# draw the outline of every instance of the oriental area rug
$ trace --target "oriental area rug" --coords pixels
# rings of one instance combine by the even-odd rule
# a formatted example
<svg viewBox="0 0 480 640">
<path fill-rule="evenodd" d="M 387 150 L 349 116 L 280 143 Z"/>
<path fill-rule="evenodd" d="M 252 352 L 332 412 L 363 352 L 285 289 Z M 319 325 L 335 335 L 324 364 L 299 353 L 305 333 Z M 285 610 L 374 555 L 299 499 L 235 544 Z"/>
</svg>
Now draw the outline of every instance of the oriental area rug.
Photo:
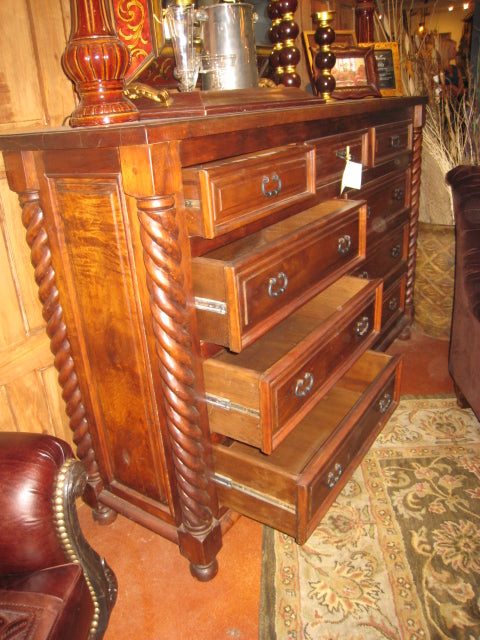
<svg viewBox="0 0 480 640">
<path fill-rule="evenodd" d="M 300 548 L 291 537 L 264 527 L 259 640 L 480 640 L 480 424 L 471 411 L 459 409 L 453 396 L 428 397 L 405 397 L 344 490 L 305 545 Z"/>
</svg>

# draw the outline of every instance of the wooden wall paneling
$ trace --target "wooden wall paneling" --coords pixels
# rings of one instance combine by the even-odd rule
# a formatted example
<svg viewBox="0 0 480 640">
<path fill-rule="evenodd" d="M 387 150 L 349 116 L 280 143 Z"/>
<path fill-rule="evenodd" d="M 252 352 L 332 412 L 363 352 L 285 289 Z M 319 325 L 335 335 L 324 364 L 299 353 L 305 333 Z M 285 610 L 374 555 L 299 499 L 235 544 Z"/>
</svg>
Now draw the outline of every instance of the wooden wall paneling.
<svg viewBox="0 0 480 640">
<path fill-rule="evenodd" d="M 26 333 L 29 334 L 44 326 L 41 304 L 38 297 L 38 288 L 34 279 L 34 271 L 30 259 L 30 250 L 26 242 L 26 232 L 22 222 L 22 216 L 17 194 L 9 190 L 6 180 L 0 180 L 0 201 L 2 206 L 4 219 L 4 235 L 8 251 L 12 276 L 15 280 L 15 285 L 18 291 L 20 305 Z"/>
<path fill-rule="evenodd" d="M 2 299 L 0 309 L 0 430 L 46 431 L 73 443 L 49 344 L 35 282 L 17 195 L 8 189 L 2 158 L 0 162 L 0 276 L 2 284 Z M 59 126 L 73 109 L 75 104 L 73 86 L 62 71 L 61 60 L 70 27 L 70 0 L 0 0 L 0 131 L 9 132 L 13 129 Z"/>
<path fill-rule="evenodd" d="M 61 124 L 65 116 L 73 110 L 74 104 L 73 87 L 62 71 L 60 60 L 66 43 L 65 24 L 67 3 L 63 0 L 1 0 L 0 5 L 0 39 L 1 45 L 0 68 L 0 131 L 8 131 L 24 127 L 55 126 Z"/>
<path fill-rule="evenodd" d="M 17 426 L 9 403 L 8 398 L 7 392 L 5 386 L 0 386 L 0 431 L 4 432 L 7 431 L 17 431 Z"/>
</svg>

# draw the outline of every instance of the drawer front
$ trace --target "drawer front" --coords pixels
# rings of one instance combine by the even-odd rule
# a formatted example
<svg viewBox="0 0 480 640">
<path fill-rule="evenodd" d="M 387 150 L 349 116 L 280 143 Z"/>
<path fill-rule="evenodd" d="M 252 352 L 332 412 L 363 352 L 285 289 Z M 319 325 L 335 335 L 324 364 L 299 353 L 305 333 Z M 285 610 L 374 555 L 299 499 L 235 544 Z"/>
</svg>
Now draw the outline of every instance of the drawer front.
<svg viewBox="0 0 480 640">
<path fill-rule="evenodd" d="M 246 515 L 295 537 L 298 544 L 304 544 L 339 493 L 398 404 L 401 368 L 401 360 L 397 357 L 391 358 L 382 353 L 366 352 L 355 366 L 354 378 L 344 384 L 345 379 L 340 380 L 330 392 L 298 426 L 270 457 L 251 447 L 230 441 L 215 444 L 213 448 L 217 490 L 220 503 Z"/>
<path fill-rule="evenodd" d="M 232 351 L 239 352 L 283 319 L 311 297 L 325 288 L 340 276 L 353 269 L 364 257 L 366 233 L 366 209 L 358 203 L 333 199 L 290 218 L 219 250 L 193 260 L 194 289 L 200 339 L 229 347 Z"/>
<path fill-rule="evenodd" d="M 367 164 L 367 146 L 368 140 L 367 136 L 368 130 L 364 129 L 349 133 L 314 140 L 307 142 L 315 148 L 316 156 L 316 184 L 317 188 L 322 187 L 329 183 L 341 180 L 344 171 L 348 152 L 352 161 L 360 163 L 364 166 Z"/>
<path fill-rule="evenodd" d="M 213 238 L 288 208 L 293 205 L 307 200 L 315 193 L 314 158 L 314 149 L 306 145 L 294 145 L 248 156 L 243 156 L 227 160 L 184 169 L 183 174 L 184 197 L 190 234 L 207 238 Z"/>
<path fill-rule="evenodd" d="M 342 282 L 331 287 L 342 295 L 328 291 L 313 300 L 241 354 L 222 353 L 204 361 L 204 377 L 211 431 L 225 435 L 259 448 L 269 455 L 318 401 L 374 342 L 380 331 L 381 295 L 382 290 L 378 281 L 368 283 L 354 278 L 347 278 L 342 281 L 352 285 L 352 293 L 341 292 Z M 324 310 L 326 304 L 331 310 L 327 317 Z"/>
<path fill-rule="evenodd" d="M 390 287 L 384 293 L 382 304 L 382 332 L 386 331 L 389 327 L 397 321 L 399 317 L 403 314 L 405 307 L 406 275 L 397 281 Z"/>
<path fill-rule="evenodd" d="M 378 237 L 389 231 L 401 221 L 407 220 L 410 195 L 409 171 L 402 171 L 383 178 L 362 188 L 360 192 L 355 192 L 355 198 L 361 197 L 367 201 L 367 234 L 374 243 Z"/>
<path fill-rule="evenodd" d="M 322 466 L 322 470 L 315 476 L 314 480 L 303 485 L 299 488 L 299 492 L 304 494 L 300 500 L 305 502 L 305 520 L 299 527 L 306 540 L 317 525 L 319 519 L 318 514 L 324 512 L 336 499 L 357 466 L 370 447 L 381 428 L 392 413 L 397 403 L 395 399 L 395 388 L 396 384 L 395 373 L 392 375 L 369 403 L 364 413 L 331 458 Z"/>
<path fill-rule="evenodd" d="M 376 165 L 386 160 L 403 152 L 411 151 L 412 147 L 413 131 L 412 124 L 409 120 L 389 125 L 384 125 L 378 126 L 371 130 L 373 141 L 371 145 L 374 155 L 372 164 Z"/>
<path fill-rule="evenodd" d="M 375 245 L 368 248 L 366 260 L 360 268 L 355 271 L 356 275 L 365 278 L 382 278 L 391 284 L 391 278 L 405 270 L 406 270 L 406 265 L 408 245 L 408 226 L 407 224 L 386 235 Z"/>
<path fill-rule="evenodd" d="M 262 381 L 262 386 L 267 387 L 262 395 L 268 398 L 268 403 L 271 407 L 271 415 L 272 435 L 274 446 L 283 439 L 289 430 L 312 405 L 340 376 L 343 371 L 370 345 L 377 334 L 375 318 L 376 300 L 373 300 L 345 324 L 340 323 L 322 341 L 321 345 L 313 353 L 309 350 L 310 357 L 305 361 L 297 357 L 293 371 L 284 371 L 278 379 L 271 381 Z"/>
</svg>

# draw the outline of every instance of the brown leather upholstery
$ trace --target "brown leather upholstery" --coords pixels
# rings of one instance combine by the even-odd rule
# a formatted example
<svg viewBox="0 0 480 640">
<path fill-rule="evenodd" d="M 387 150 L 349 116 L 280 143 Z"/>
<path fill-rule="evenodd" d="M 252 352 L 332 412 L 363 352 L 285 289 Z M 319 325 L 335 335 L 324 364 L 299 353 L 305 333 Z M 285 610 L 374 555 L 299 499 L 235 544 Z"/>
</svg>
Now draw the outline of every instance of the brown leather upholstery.
<svg viewBox="0 0 480 640">
<path fill-rule="evenodd" d="M 480 420 L 480 166 L 459 166 L 447 173 L 446 179 L 452 190 L 456 230 L 455 286 L 449 358 L 449 369 L 454 382 L 460 406 L 469 405 Z"/>
<path fill-rule="evenodd" d="M 54 437 L 40 434 L 16 433 L 0 433 L 0 640 L 83 640 L 102 637 L 116 596 L 116 582 L 112 572 L 85 541 L 79 529 L 75 508 L 76 493 L 73 488 L 83 486 L 76 481 L 62 484 L 62 478 L 68 478 L 70 473 L 84 474 L 83 467 L 75 460 L 68 444 Z M 59 536 L 59 526 L 63 526 L 63 542 Z"/>
</svg>

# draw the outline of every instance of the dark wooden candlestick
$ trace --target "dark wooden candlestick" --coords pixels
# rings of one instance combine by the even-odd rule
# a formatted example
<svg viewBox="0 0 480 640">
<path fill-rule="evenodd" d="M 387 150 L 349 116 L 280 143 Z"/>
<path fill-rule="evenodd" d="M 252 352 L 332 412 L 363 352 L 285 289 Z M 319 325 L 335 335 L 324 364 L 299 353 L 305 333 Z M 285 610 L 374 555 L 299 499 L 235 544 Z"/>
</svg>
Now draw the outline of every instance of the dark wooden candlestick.
<svg viewBox="0 0 480 640">
<path fill-rule="evenodd" d="M 272 0 L 268 6 L 268 14 L 272 22 L 272 26 L 269 31 L 269 37 L 274 47 L 273 51 L 270 57 L 270 62 L 275 71 L 275 81 L 286 86 L 300 87 L 301 79 L 295 69 L 300 60 L 300 51 L 295 45 L 295 40 L 299 33 L 299 29 L 298 25 L 294 19 L 294 14 L 298 5 L 298 0 Z"/>
<path fill-rule="evenodd" d="M 128 49 L 117 36 L 109 6 L 108 0 L 70 0 L 71 8 L 71 34 L 62 58 L 63 67 L 66 74 L 73 82 L 80 101 L 69 120 L 72 127 L 101 124 L 120 123 L 139 119 L 137 108 L 123 95 L 125 77 L 130 61 Z"/>
</svg>

